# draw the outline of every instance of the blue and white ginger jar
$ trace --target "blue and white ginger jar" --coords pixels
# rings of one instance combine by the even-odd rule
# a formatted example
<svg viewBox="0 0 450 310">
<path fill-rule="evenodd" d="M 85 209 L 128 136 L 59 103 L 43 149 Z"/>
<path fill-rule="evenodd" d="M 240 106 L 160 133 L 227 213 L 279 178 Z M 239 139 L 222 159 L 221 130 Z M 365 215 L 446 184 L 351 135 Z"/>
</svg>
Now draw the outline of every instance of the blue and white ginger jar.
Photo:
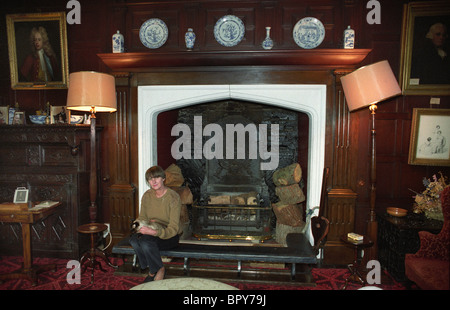
<svg viewBox="0 0 450 310">
<path fill-rule="evenodd" d="M 124 53 L 124 37 L 117 29 L 117 33 L 112 36 L 112 52 L 115 53 Z"/>
<path fill-rule="evenodd" d="M 192 50 L 194 46 L 196 38 L 196 37 L 195 33 L 194 33 L 192 28 L 188 28 L 187 32 L 185 34 L 185 39 L 186 47 L 188 50 Z"/>
</svg>

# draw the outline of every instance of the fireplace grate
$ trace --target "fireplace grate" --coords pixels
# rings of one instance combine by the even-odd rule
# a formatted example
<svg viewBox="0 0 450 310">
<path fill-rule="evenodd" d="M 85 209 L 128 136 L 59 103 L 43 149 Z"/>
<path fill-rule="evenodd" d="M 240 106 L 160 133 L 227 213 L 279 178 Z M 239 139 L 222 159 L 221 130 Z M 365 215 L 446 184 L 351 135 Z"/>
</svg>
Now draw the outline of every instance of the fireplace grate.
<svg viewBox="0 0 450 310">
<path fill-rule="evenodd" d="M 257 240 L 264 241 L 272 238 L 271 223 L 272 215 L 272 211 L 270 207 L 265 207 L 242 205 L 198 205 L 194 204 L 192 209 L 193 213 L 193 235 L 198 238 L 219 239 L 234 239 Z"/>
</svg>

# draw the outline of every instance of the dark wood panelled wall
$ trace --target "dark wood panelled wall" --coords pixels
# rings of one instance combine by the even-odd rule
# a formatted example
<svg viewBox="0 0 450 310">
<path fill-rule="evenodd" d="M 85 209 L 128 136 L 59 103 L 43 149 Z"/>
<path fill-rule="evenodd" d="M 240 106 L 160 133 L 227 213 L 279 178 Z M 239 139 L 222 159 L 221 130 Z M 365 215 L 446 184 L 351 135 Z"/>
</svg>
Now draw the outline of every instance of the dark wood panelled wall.
<svg viewBox="0 0 450 310">
<path fill-rule="evenodd" d="M 369 25 L 366 20 L 367 10 L 365 0 L 283 0 L 251 1 L 207 0 L 151 1 L 81 1 L 81 24 L 68 26 L 69 71 L 93 70 L 114 73 L 117 82 L 118 112 L 107 116 L 100 115 L 99 120 L 103 126 L 101 146 L 102 146 L 100 201 L 102 220 L 110 223 L 114 238 L 118 239 L 127 234 L 130 220 L 136 216 L 138 176 L 137 149 L 137 89 L 138 85 L 274 83 L 285 84 L 318 83 L 327 85 L 327 112 L 325 165 L 332 169 L 327 185 L 329 204 L 326 214 L 332 223 L 325 253 L 327 262 L 340 263 L 349 261 L 351 254 L 339 241 L 339 235 L 348 231 L 365 232 L 369 211 L 369 164 L 370 152 L 369 111 L 348 112 L 339 80 L 341 76 L 362 65 L 385 59 L 389 61 L 397 77 L 400 66 L 401 36 L 403 4 L 410 2 L 381 0 L 381 24 Z M 429 96 L 401 96 L 380 104 L 377 113 L 377 210 L 382 212 L 386 206 L 397 206 L 411 209 L 413 200 L 409 189 L 422 190 L 422 178 L 441 171 L 449 175 L 449 167 L 412 166 L 407 164 L 412 108 L 429 106 Z M 26 112 L 31 113 L 49 101 L 56 105 L 65 105 L 66 90 L 46 90 L 14 91 L 10 87 L 7 43 L 3 40 L 0 44 L 0 105 L 12 105 L 17 101 Z M 310 15 L 321 20 L 327 32 L 322 44 L 316 50 L 301 50 L 292 39 L 292 30 L 297 20 Z M 213 31 L 216 21 L 227 13 L 241 17 L 245 25 L 245 39 L 235 47 L 223 47 L 215 41 Z M 1 3 L 0 32 L 6 37 L 5 14 L 66 11 L 66 1 L 44 0 L 35 5 L 22 1 Z M 169 35 L 167 42 L 158 50 L 150 50 L 141 45 L 138 34 L 141 24 L 149 18 L 160 18 L 168 25 Z M 167 143 L 170 138 L 170 130 L 176 120 L 176 110 L 160 113 L 158 120 L 158 144 Z M 356 32 L 356 50 L 342 51 L 342 32 L 350 24 Z M 111 36 L 118 30 L 125 35 L 126 54 L 111 54 Z M 187 53 L 183 35 L 188 28 L 193 28 L 197 38 L 194 50 Z M 266 25 L 272 27 L 271 36 L 275 43 L 273 50 L 265 52 L 261 47 Z M 441 108 L 450 108 L 450 97 L 441 96 Z M 166 166 L 171 163 L 169 159 L 159 164 Z"/>
</svg>

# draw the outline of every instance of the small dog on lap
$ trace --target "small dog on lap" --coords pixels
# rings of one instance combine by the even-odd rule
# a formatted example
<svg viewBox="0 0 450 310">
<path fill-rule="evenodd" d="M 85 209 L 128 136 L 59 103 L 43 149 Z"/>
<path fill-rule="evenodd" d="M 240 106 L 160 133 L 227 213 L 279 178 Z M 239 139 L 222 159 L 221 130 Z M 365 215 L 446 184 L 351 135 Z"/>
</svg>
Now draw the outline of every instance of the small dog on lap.
<svg viewBox="0 0 450 310">
<path fill-rule="evenodd" d="M 165 228 L 166 226 L 155 221 L 151 221 L 149 222 L 142 220 L 137 219 L 131 223 L 131 233 L 139 233 L 139 231 L 143 226 L 148 227 L 154 230 L 156 230 L 158 231 Z"/>
</svg>

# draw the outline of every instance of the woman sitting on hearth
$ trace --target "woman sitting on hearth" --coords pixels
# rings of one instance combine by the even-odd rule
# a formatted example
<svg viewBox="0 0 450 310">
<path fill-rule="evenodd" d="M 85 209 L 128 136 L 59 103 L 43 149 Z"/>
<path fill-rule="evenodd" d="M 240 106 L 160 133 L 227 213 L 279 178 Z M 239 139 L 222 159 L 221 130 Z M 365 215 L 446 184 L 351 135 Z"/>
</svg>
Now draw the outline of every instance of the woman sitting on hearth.
<svg viewBox="0 0 450 310">
<path fill-rule="evenodd" d="M 162 280 L 165 274 L 165 268 L 161 259 L 160 250 L 168 250 L 177 246 L 179 241 L 179 235 L 183 232 L 179 223 L 181 207 L 181 201 L 178 193 L 164 185 L 166 176 L 164 170 L 158 166 L 153 166 L 146 171 L 145 178 L 151 188 L 145 192 L 142 197 L 140 214 L 137 220 L 148 223 L 159 223 L 157 225 L 143 225 L 138 232 L 132 235 L 130 239 L 130 243 L 137 255 L 141 269 L 149 268 L 149 274 L 143 282 Z M 153 228 L 147 227 L 153 226 Z"/>
</svg>

